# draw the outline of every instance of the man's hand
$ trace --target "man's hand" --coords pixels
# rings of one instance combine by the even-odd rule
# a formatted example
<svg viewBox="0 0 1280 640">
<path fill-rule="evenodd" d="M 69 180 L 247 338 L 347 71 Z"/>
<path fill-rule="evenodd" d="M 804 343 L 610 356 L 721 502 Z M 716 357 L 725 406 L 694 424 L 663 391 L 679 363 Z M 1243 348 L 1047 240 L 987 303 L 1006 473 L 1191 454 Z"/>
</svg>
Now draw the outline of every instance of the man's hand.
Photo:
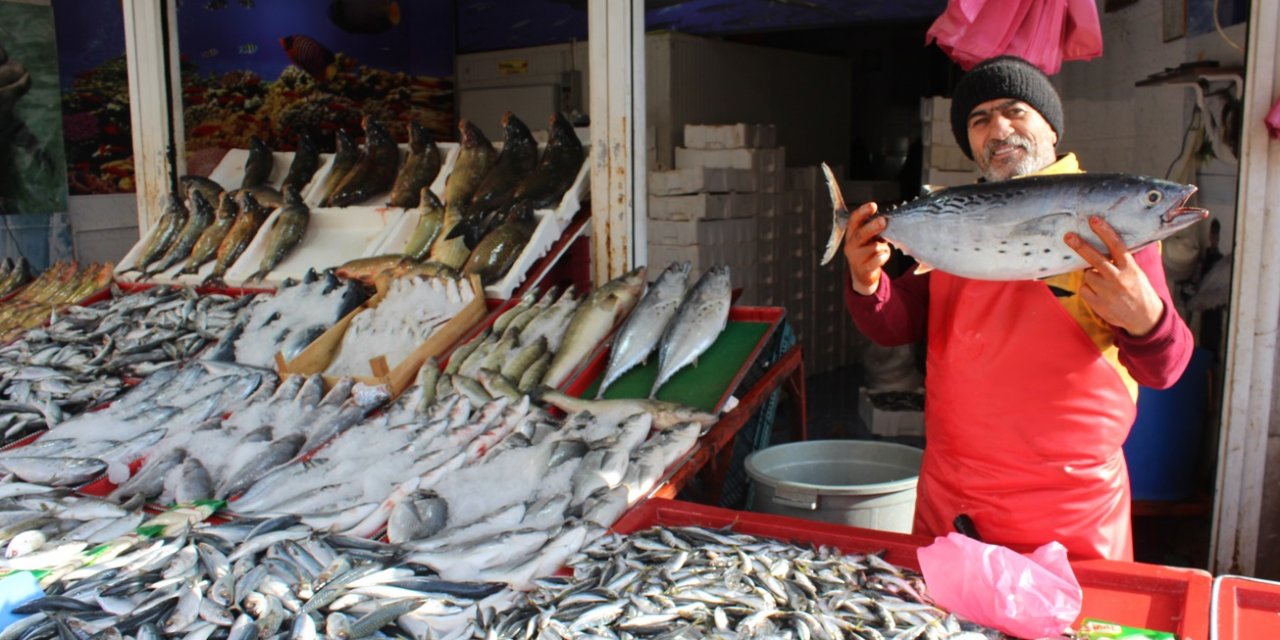
<svg viewBox="0 0 1280 640">
<path fill-rule="evenodd" d="M 879 238 L 878 234 L 886 228 L 887 222 L 884 217 L 873 217 L 877 210 L 877 206 L 873 201 L 862 205 L 852 212 L 845 234 L 843 251 L 848 262 L 854 291 L 862 295 L 873 295 L 877 289 L 882 275 L 882 268 L 890 258 L 891 252 L 889 243 Z"/>
<path fill-rule="evenodd" d="M 1122 328 L 1134 337 L 1140 337 L 1151 331 L 1159 320 L 1165 306 L 1148 279 L 1113 228 L 1100 217 L 1090 216 L 1090 227 L 1107 248 L 1111 258 L 1105 256 L 1075 233 L 1068 233 L 1064 238 L 1065 242 L 1092 266 L 1085 273 L 1082 288 L 1079 292 L 1085 302 L 1101 319 L 1114 326 Z"/>
</svg>

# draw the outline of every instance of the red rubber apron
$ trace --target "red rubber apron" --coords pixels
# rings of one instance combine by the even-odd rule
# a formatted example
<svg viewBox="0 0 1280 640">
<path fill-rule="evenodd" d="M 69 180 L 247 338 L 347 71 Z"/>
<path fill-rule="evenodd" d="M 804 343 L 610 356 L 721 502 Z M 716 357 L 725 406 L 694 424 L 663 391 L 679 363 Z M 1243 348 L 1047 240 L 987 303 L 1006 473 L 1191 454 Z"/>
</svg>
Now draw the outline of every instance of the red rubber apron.
<svg viewBox="0 0 1280 640">
<path fill-rule="evenodd" d="M 1130 493 L 1122 446 L 1136 415 L 1135 405 L 1116 370 L 1041 281 L 999 282 L 971 280 L 936 271 L 931 273 L 925 420 L 927 445 L 919 482 L 914 532 L 940 536 L 952 531 L 957 514 L 969 514 L 983 540 L 1027 552 L 1053 539 L 1065 545 L 1073 558 L 1132 559 Z"/>
</svg>

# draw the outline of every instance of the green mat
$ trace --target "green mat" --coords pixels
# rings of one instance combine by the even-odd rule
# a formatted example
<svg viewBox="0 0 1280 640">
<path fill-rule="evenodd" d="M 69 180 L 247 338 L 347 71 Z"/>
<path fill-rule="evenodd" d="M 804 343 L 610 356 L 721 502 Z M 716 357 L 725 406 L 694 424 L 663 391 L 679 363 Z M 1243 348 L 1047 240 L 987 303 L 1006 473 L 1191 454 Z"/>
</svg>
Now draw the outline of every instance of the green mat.
<svg viewBox="0 0 1280 640">
<path fill-rule="evenodd" d="M 741 371 L 751 364 L 747 361 L 771 326 L 769 322 L 737 322 L 731 321 L 710 348 L 698 358 L 696 365 L 687 366 L 670 378 L 657 394 L 658 399 L 682 404 L 713 413 L 729 386 Z M 655 350 L 647 363 L 636 367 L 624 374 L 609 387 L 603 396 L 607 399 L 647 397 L 657 375 L 658 356 Z M 595 398 L 604 371 L 602 371 L 580 397 Z"/>
</svg>

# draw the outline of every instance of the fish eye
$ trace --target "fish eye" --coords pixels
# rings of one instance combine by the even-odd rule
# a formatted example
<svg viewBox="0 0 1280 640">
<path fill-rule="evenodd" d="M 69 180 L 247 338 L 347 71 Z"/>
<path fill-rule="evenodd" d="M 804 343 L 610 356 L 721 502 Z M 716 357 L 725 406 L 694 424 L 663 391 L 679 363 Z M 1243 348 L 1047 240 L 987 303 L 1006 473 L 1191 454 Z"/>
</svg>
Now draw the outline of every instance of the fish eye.
<svg viewBox="0 0 1280 640">
<path fill-rule="evenodd" d="M 1159 203 L 1163 198 L 1163 194 L 1157 190 L 1149 190 L 1146 195 L 1146 200 L 1149 205 L 1155 205 Z"/>
</svg>

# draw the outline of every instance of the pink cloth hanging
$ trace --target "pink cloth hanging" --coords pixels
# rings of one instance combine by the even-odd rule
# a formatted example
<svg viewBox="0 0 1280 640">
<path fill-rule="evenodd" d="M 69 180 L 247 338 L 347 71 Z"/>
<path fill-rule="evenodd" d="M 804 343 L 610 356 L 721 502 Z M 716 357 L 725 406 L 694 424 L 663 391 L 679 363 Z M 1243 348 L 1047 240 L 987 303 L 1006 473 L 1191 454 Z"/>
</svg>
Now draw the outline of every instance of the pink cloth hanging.
<svg viewBox="0 0 1280 640">
<path fill-rule="evenodd" d="M 1051 76 L 1059 71 L 1063 60 L 1086 60 L 1102 55 L 1101 30 L 1096 6 L 1092 0 L 949 0 L 948 7 L 929 29 L 925 43 L 934 42 L 966 71 L 984 59 L 1009 54 L 1024 58 Z"/>
<path fill-rule="evenodd" d="M 1280 140 L 1280 100 L 1277 100 L 1264 120 L 1270 137 Z"/>
</svg>

